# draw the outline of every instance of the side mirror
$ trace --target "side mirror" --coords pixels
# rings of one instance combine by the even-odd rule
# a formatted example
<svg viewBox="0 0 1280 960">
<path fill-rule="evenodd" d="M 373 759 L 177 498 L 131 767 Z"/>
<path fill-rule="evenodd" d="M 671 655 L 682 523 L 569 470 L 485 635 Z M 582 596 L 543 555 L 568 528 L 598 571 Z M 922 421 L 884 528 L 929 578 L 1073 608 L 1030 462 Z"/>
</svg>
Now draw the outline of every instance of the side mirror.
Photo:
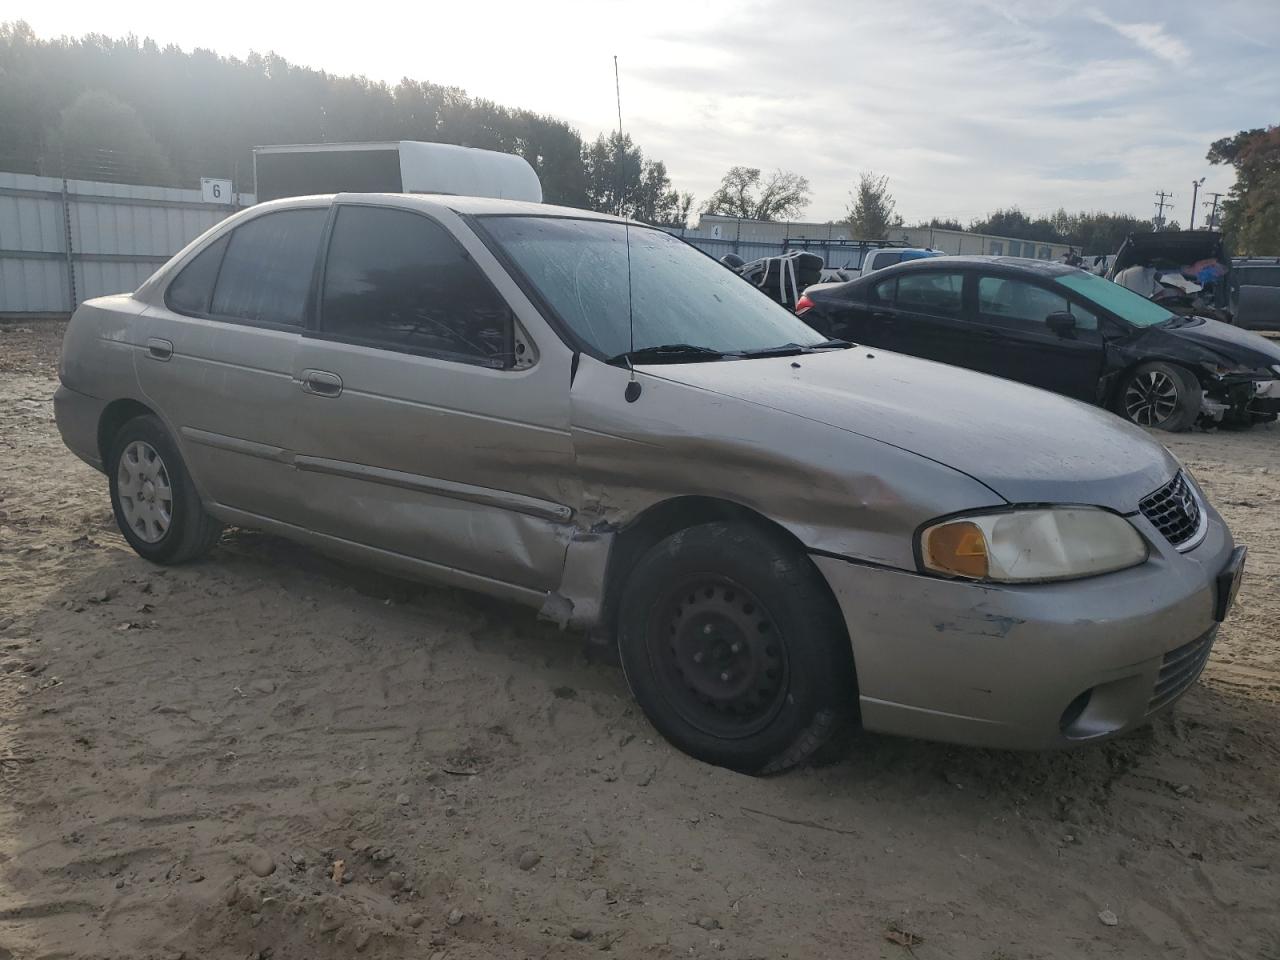
<svg viewBox="0 0 1280 960">
<path fill-rule="evenodd" d="M 1047 316 L 1045 321 L 1047 326 L 1061 337 L 1066 338 L 1073 336 L 1076 326 L 1076 318 L 1069 312 L 1064 311 L 1053 313 Z"/>
</svg>

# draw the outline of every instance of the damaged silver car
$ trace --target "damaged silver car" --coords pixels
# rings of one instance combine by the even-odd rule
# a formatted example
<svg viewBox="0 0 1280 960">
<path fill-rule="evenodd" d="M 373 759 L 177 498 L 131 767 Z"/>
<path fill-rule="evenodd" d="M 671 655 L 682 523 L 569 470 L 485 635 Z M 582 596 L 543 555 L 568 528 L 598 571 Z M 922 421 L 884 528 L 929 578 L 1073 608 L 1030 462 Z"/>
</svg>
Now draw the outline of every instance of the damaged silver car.
<svg viewBox="0 0 1280 960">
<path fill-rule="evenodd" d="M 825 339 L 736 275 L 667 233 L 602 215 L 529 203 L 452 197 L 353 194 L 263 203 L 221 223 L 182 251 L 132 294 L 94 300 L 79 307 L 66 334 L 56 401 L 57 423 L 70 450 L 106 473 L 117 522 L 132 548 L 153 563 L 179 563 L 207 552 L 225 523 L 263 529 L 392 573 L 484 591 L 615 644 L 637 701 L 663 736 L 698 758 L 754 774 L 780 770 L 812 756 L 855 718 L 870 730 L 998 747 L 1044 748 L 1103 737 L 1138 726 L 1173 703 L 1198 677 L 1239 582 L 1244 555 L 1188 471 L 1139 428 L 1076 401 L 965 370 Z"/>
</svg>

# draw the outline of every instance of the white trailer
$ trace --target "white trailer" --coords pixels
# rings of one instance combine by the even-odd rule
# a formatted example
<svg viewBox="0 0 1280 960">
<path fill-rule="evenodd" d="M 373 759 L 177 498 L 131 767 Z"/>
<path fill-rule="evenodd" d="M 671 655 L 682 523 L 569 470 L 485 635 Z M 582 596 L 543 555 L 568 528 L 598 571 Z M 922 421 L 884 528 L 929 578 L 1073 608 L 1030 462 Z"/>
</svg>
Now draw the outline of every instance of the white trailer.
<svg viewBox="0 0 1280 960">
<path fill-rule="evenodd" d="M 277 145 L 254 147 L 255 192 L 259 201 L 295 196 L 348 192 L 432 193 L 542 202 L 542 189 L 537 174 L 525 159 L 513 154 L 447 144 L 412 141 Z"/>
</svg>

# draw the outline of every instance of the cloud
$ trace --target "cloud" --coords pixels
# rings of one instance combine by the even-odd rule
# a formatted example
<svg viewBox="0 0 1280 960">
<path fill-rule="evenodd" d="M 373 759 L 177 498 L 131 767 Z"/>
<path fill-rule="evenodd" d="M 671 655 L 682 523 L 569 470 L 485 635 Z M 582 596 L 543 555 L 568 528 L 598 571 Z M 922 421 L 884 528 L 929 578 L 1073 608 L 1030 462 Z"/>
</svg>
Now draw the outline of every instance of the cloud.
<svg viewBox="0 0 1280 960">
<path fill-rule="evenodd" d="M 1182 65 L 1189 61 L 1191 55 L 1188 47 L 1179 39 L 1169 34 L 1160 23 L 1125 23 L 1114 20 L 1095 8 L 1090 8 L 1085 12 L 1090 19 L 1113 30 L 1128 39 L 1147 52 L 1175 65 Z"/>
<path fill-rule="evenodd" d="M 888 175 L 899 209 L 908 220 L 948 216 L 964 221 L 1015 203 L 1030 214 L 1067 209 L 1113 209 L 1149 216 L 1155 190 L 1175 192 L 1175 217 L 1187 223 L 1192 180 L 1208 174 L 1206 189 L 1226 191 L 1232 170 L 1208 165 L 1204 156 L 1212 140 L 1280 120 L 1274 91 L 1280 88 L 1278 0 L 1217 0 L 1211 11 L 1201 0 L 1042 0 L 904 0 L 874 3 L 839 0 L 644 0 L 541 0 L 537 3 L 498 0 L 502 20 L 475 45 L 475 5 L 363 0 L 362 12 L 339 33 L 297 30 L 292 6 L 249 0 L 225 0 L 214 20 L 162 0 L 110 5 L 94 0 L 65 0 L 56 4 L 29 4 L 31 25 L 43 36 L 90 31 L 157 36 L 158 40 L 243 55 L 251 45 L 333 73 L 353 72 L 393 83 L 406 76 L 464 88 L 475 95 L 565 119 L 589 141 L 617 126 L 612 54 L 620 56 L 624 124 L 649 157 L 663 160 L 676 186 L 704 202 L 731 165 L 790 169 L 810 179 L 814 199 L 805 216 L 819 221 L 844 216 L 850 188 L 861 169 Z M 1211 72 L 1210 64 L 1229 64 L 1229 84 Z"/>
</svg>

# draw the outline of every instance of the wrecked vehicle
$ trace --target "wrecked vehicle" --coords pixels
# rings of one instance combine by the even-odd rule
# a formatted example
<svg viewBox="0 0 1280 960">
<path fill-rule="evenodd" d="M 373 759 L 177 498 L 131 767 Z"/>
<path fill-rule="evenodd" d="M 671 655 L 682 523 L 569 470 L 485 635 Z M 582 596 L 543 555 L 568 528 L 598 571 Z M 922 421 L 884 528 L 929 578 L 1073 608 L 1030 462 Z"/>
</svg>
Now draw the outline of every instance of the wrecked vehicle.
<svg viewBox="0 0 1280 960">
<path fill-rule="evenodd" d="M 1237 293 L 1229 259 L 1220 231 L 1160 231 L 1129 234 L 1111 261 L 1105 277 L 1159 303 L 1171 312 L 1181 315 L 1205 317 L 1227 323 L 1233 322 Z"/>
<path fill-rule="evenodd" d="M 1110 409 L 1140 425 L 1173 431 L 1217 424 L 1244 426 L 1275 420 L 1280 412 L 1280 346 L 1256 334 L 1211 319 L 1178 315 L 1122 286 L 1065 264 L 1023 258 L 956 256 L 903 264 L 847 284 L 814 286 L 803 295 L 796 312 L 819 332 L 1016 380 Z"/>
<path fill-rule="evenodd" d="M 993 378 L 827 339 L 715 261 L 662 231 L 599 214 L 522 202 L 441 196 L 353 194 L 262 203 L 221 222 L 174 257 L 134 293 L 91 300 L 78 308 L 66 333 L 54 411 L 67 447 L 104 473 L 121 533 L 139 555 L 158 564 L 188 561 L 211 549 L 224 523 L 262 529 L 359 563 L 516 602 L 616 646 L 630 687 L 653 725 L 674 744 L 700 759 L 754 774 L 778 771 L 810 758 L 857 717 L 867 729 L 988 746 L 1042 748 L 1119 734 L 1166 710 L 1198 677 L 1238 585 L 1245 555 L 1186 469 L 1141 431 L 1091 407 Z"/>
</svg>

